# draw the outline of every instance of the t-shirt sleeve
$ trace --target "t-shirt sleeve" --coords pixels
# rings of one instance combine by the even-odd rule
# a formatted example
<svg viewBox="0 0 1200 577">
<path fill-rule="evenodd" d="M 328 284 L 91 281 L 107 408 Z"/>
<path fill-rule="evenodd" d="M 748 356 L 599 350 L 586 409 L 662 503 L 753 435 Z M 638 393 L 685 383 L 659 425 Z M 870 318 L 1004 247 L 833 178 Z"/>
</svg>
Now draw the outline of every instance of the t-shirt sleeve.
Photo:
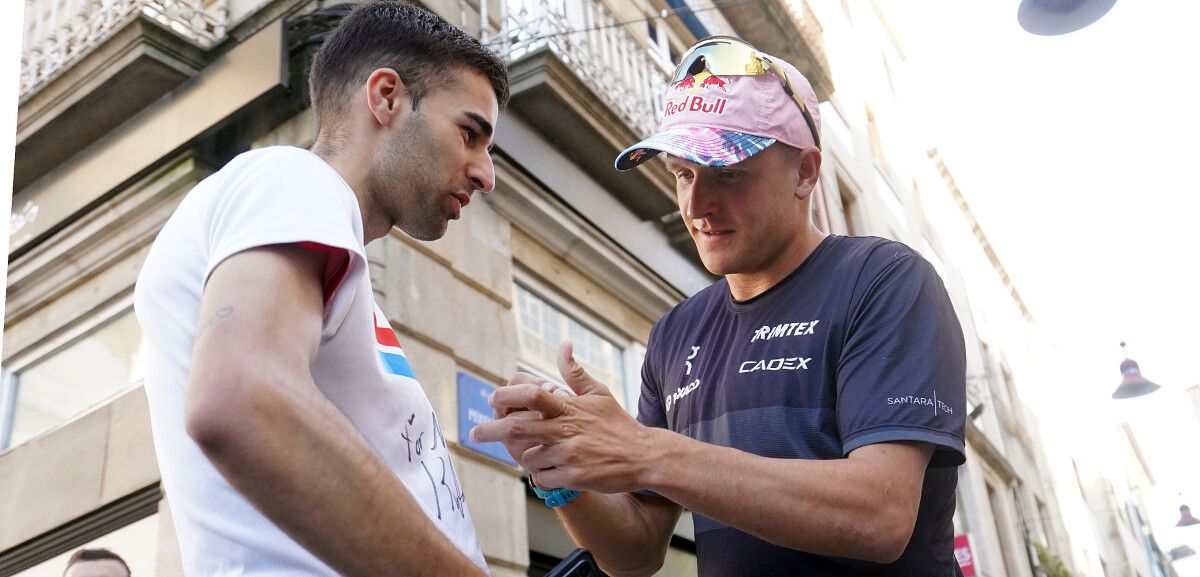
<svg viewBox="0 0 1200 577">
<path fill-rule="evenodd" d="M 907 249 L 881 268 L 852 309 L 845 343 L 839 360 L 837 417 L 845 455 L 864 445 L 893 441 L 921 441 L 935 446 L 930 466 L 956 466 L 964 462 L 965 392 L 965 350 L 961 327 L 942 281 L 928 261 Z"/>
<path fill-rule="evenodd" d="M 336 329 L 347 309 L 365 259 L 359 234 L 361 218 L 353 194 L 333 170 L 305 150 L 263 152 L 263 157 L 251 160 L 230 175 L 215 194 L 204 225 L 206 264 L 205 282 L 220 263 L 235 254 L 256 247 L 281 244 L 296 244 L 308 250 L 328 253 L 326 267 L 322 280 L 325 293 L 324 326 L 327 333 Z"/>
<path fill-rule="evenodd" d="M 667 428 L 666 416 L 664 406 L 662 402 L 660 380 L 657 369 L 661 368 L 662 364 L 657 361 L 659 348 L 656 342 L 656 336 L 661 322 L 652 329 L 647 349 L 647 353 L 644 357 L 641 373 L 642 383 L 638 405 L 637 420 L 647 426 L 662 428 Z"/>
</svg>

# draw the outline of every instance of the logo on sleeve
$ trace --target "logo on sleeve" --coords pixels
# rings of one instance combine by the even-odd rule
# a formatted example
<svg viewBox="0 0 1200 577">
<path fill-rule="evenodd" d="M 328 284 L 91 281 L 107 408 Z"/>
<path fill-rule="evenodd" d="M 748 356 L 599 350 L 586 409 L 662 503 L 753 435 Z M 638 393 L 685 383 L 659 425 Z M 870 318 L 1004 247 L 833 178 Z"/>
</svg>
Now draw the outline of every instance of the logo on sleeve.
<svg viewBox="0 0 1200 577">
<path fill-rule="evenodd" d="M 936 390 L 931 397 L 923 397 L 910 395 L 898 397 L 887 397 L 887 405 L 902 405 L 906 404 L 930 406 L 933 409 L 935 417 L 940 411 L 949 414 L 953 414 L 953 408 L 947 404 L 937 399 Z"/>
</svg>

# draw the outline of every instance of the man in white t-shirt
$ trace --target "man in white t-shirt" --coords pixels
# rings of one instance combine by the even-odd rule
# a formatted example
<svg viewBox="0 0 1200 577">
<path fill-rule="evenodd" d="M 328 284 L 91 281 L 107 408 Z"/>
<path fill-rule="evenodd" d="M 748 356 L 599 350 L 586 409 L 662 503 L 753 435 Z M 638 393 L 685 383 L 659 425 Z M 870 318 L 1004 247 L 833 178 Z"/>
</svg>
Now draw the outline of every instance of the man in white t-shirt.
<svg viewBox="0 0 1200 577">
<path fill-rule="evenodd" d="M 494 125 L 509 96 L 505 65 L 471 37 L 426 10 L 386 0 L 362 6 L 348 15 L 315 56 L 309 87 L 320 130 L 312 151 L 277 146 L 243 153 L 191 190 L 155 241 L 136 285 L 135 308 L 149 347 L 145 382 L 159 463 L 187 576 L 487 575 L 487 569 L 441 427 L 391 327 L 374 302 L 364 245 L 397 227 L 417 240 L 439 239 L 475 192 L 493 189 L 494 173 L 489 151 Z"/>
</svg>

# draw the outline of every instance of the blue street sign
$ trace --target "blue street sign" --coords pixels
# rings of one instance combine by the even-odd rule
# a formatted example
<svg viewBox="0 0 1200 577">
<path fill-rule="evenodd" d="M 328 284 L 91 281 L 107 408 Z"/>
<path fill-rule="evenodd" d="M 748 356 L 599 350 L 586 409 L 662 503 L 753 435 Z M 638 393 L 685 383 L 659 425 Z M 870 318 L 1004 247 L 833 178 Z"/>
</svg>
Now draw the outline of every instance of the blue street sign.
<svg viewBox="0 0 1200 577">
<path fill-rule="evenodd" d="M 475 426 L 493 420 L 493 411 L 487 401 L 489 396 L 496 387 L 490 383 L 464 371 L 459 371 L 457 375 L 458 429 L 460 443 L 465 447 L 511 465 L 517 465 L 500 442 L 477 443 L 470 440 L 470 430 Z"/>
</svg>

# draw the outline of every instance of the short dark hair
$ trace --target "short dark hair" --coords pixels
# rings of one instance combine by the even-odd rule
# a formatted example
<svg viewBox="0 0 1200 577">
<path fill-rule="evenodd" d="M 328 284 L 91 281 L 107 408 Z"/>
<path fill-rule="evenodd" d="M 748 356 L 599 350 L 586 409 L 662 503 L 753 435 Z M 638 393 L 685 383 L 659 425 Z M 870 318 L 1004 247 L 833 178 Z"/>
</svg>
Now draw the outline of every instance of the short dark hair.
<svg viewBox="0 0 1200 577">
<path fill-rule="evenodd" d="M 414 109 L 429 90 L 449 79 L 442 73 L 451 68 L 465 66 L 477 71 L 489 80 L 495 93 L 500 111 L 506 107 L 509 95 L 507 68 L 497 55 L 460 29 L 426 9 L 394 0 L 377 0 L 361 4 L 352 10 L 326 39 L 314 59 L 309 74 L 310 99 L 319 124 L 323 114 L 338 114 L 342 105 L 339 101 L 349 90 L 356 89 L 375 69 L 388 68 L 395 70 L 410 92 Z"/>
<path fill-rule="evenodd" d="M 131 571 L 125 561 L 117 554 L 107 549 L 103 548 L 89 549 L 85 548 L 76 551 L 70 557 L 64 570 L 64 575 L 69 568 L 78 563 L 89 561 L 108 560 L 113 560 L 119 562 L 125 569 L 127 574 L 131 576 Z"/>
</svg>

